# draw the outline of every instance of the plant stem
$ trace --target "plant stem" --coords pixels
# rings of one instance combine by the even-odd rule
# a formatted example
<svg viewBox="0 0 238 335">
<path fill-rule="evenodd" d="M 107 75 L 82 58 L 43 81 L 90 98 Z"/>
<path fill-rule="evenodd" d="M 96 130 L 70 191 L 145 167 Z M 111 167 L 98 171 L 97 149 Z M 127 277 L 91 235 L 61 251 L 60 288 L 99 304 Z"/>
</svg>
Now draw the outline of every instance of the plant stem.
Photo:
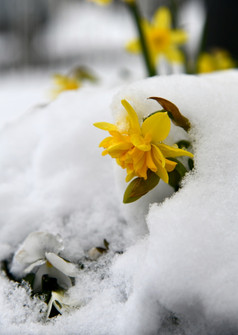
<svg viewBox="0 0 238 335">
<path fill-rule="evenodd" d="M 136 25 L 138 33 L 142 51 L 143 58 L 146 66 L 147 71 L 149 78 L 150 76 L 154 76 L 158 73 L 156 73 L 156 69 L 154 65 L 152 63 L 145 37 L 142 26 L 141 21 L 141 17 L 139 9 L 136 3 L 136 1 L 128 3 L 127 2 L 128 7 L 129 7 Z"/>
<path fill-rule="evenodd" d="M 177 21 L 178 9 L 178 5 L 176 1 L 177 0 L 170 0 L 170 5 L 172 17 L 172 23 L 173 29 L 177 29 L 178 26 Z"/>
</svg>

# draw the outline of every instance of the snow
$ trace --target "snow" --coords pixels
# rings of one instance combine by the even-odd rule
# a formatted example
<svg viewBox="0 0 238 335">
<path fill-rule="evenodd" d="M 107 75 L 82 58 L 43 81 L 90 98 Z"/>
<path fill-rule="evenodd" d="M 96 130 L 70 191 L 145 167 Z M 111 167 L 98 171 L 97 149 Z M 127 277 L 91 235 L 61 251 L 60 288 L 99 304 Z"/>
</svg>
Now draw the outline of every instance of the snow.
<svg viewBox="0 0 238 335">
<path fill-rule="evenodd" d="M 238 74 L 235 70 L 211 75 L 198 76 L 178 75 L 156 77 L 113 88 L 98 86 L 84 87 L 76 91 L 63 93 L 54 101 L 45 106 L 38 106 L 9 116 L 9 120 L 3 115 L 1 122 L 0 141 L 0 194 L 1 260 L 10 259 L 30 232 L 45 231 L 62 236 L 65 248 L 61 255 L 76 264 L 92 247 L 103 246 L 104 238 L 111 244 L 109 253 L 86 266 L 76 278 L 76 285 L 69 290 L 69 295 L 82 304 L 80 308 L 48 321 L 44 319 L 46 307 L 39 299 L 31 299 L 27 290 L 10 282 L 2 272 L 0 278 L 0 334 L 59 334 L 103 335 L 203 334 L 230 334 L 238 332 L 237 313 L 238 309 L 237 282 L 238 277 L 237 228 L 237 202 L 236 191 L 238 182 L 236 169 L 237 163 L 237 94 Z M 159 108 L 157 102 L 146 99 L 151 96 L 160 96 L 175 103 L 192 124 L 190 135 L 195 155 L 195 169 L 184 178 L 182 190 L 163 201 L 166 195 L 171 195 L 171 189 L 161 182 L 156 189 L 134 204 L 122 205 L 122 193 L 125 188 L 124 171 L 114 164 L 109 156 L 102 157 L 98 145 L 106 134 L 92 126 L 94 122 L 105 121 L 110 122 L 124 111 L 119 100 L 126 97 L 142 117 Z M 181 130 L 177 136 L 183 138 L 186 134 Z M 15 102 L 22 97 L 16 93 Z M 123 254 L 115 253 L 123 250 Z"/>
</svg>

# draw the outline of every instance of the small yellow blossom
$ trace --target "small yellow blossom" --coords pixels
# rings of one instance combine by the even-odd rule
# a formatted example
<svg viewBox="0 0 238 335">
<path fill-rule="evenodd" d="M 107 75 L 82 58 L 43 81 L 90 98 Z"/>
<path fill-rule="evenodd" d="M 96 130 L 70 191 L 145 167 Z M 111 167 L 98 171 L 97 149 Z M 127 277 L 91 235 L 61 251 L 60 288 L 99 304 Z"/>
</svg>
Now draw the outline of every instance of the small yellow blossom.
<svg viewBox="0 0 238 335">
<path fill-rule="evenodd" d="M 87 0 L 93 2 L 100 5 L 107 5 L 111 3 L 113 1 L 111 0 Z M 123 1 L 130 4 L 135 3 L 135 0 L 121 0 Z"/>
<path fill-rule="evenodd" d="M 146 20 L 143 20 L 142 24 L 148 49 L 150 53 L 151 60 L 155 66 L 159 56 L 163 56 L 171 62 L 183 62 L 183 54 L 178 47 L 183 44 L 187 41 L 187 35 L 185 31 L 177 29 L 173 30 L 171 28 L 171 15 L 169 9 L 165 7 L 161 7 L 156 12 L 151 23 Z M 137 39 L 128 43 L 126 47 L 129 52 L 137 53 L 141 51 L 140 41 Z"/>
<path fill-rule="evenodd" d="M 94 125 L 100 129 L 108 131 L 111 136 L 107 137 L 101 142 L 99 146 L 104 148 L 102 155 L 108 154 L 117 161 L 118 165 L 127 170 L 126 182 L 128 182 L 135 177 L 141 177 L 147 180 L 147 173 L 148 169 L 156 173 L 164 182 L 169 183 L 168 172 L 173 171 L 177 163 L 169 159 L 180 156 L 186 156 L 193 157 L 193 154 L 176 146 L 170 146 L 163 143 L 170 131 L 171 123 L 167 112 L 158 112 L 145 119 L 141 126 L 137 114 L 130 104 L 125 100 L 121 100 L 122 104 L 127 112 L 126 122 L 127 126 L 122 130 L 120 125 L 115 125 L 110 123 L 104 122 L 95 123 Z"/>
<path fill-rule="evenodd" d="M 236 67 L 235 66 L 235 64 L 233 60 L 228 52 L 224 50 L 216 49 L 218 50 L 213 50 L 211 53 L 205 52 L 201 54 L 198 60 L 198 73 L 208 73 L 221 70 L 225 70 Z"/>
<path fill-rule="evenodd" d="M 107 5 L 111 3 L 113 1 L 111 0 L 88 0 L 90 1 L 100 5 Z"/>
<path fill-rule="evenodd" d="M 52 91 L 52 97 L 55 98 L 61 93 L 64 91 L 71 90 L 77 90 L 81 85 L 81 84 L 78 79 L 73 77 L 57 74 L 54 77 L 54 82 L 56 86 Z"/>
</svg>

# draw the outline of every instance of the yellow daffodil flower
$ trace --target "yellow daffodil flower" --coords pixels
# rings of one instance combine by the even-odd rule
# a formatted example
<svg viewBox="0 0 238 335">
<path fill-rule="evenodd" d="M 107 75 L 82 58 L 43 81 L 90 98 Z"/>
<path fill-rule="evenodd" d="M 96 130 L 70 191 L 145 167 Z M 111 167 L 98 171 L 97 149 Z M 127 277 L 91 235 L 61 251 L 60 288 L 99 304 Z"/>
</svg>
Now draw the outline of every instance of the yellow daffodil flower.
<svg viewBox="0 0 238 335">
<path fill-rule="evenodd" d="M 235 66 L 235 64 L 233 60 L 228 52 L 224 50 L 220 50 L 216 49 L 218 50 L 213 50 L 211 53 L 205 52 L 201 54 L 198 60 L 198 73 L 208 73 L 221 70 L 225 70 L 236 67 Z"/>
<path fill-rule="evenodd" d="M 72 77 L 59 74 L 56 74 L 54 77 L 54 82 L 56 86 L 52 91 L 52 97 L 55 98 L 61 93 L 64 91 L 71 90 L 77 90 L 81 85 L 81 84 L 77 78 Z"/>
<path fill-rule="evenodd" d="M 107 5 L 111 3 L 113 1 L 111 0 L 88 0 L 90 1 L 100 5 Z"/>
<path fill-rule="evenodd" d="M 167 184 L 169 180 L 167 173 L 173 171 L 177 163 L 169 159 L 180 156 L 184 156 L 193 157 L 193 154 L 187 151 L 174 146 L 170 146 L 163 143 L 170 131 L 171 123 L 167 112 L 158 112 L 145 119 L 141 126 L 137 114 L 130 104 L 125 100 L 121 100 L 122 104 L 127 112 L 127 116 L 126 120 L 127 126 L 122 129 L 120 124 L 116 125 L 110 123 L 104 122 L 95 123 L 94 125 L 100 129 L 108 131 L 111 136 L 107 137 L 101 142 L 99 146 L 104 148 L 102 155 L 108 154 L 117 161 L 118 165 L 127 170 L 126 182 L 128 182 L 135 176 L 141 177 L 147 180 L 147 173 L 148 169 L 154 172 Z"/>
<path fill-rule="evenodd" d="M 147 45 L 150 55 L 152 63 L 156 65 L 158 58 L 163 55 L 165 58 L 171 62 L 183 62 L 183 53 L 177 48 L 183 44 L 187 41 L 187 35 L 185 31 L 177 29 L 173 30 L 171 28 L 171 15 L 169 9 L 165 7 L 161 7 L 156 12 L 151 23 L 146 20 L 143 20 L 142 25 L 144 32 Z M 126 48 L 129 52 L 136 53 L 140 52 L 141 48 L 140 41 L 137 39 L 133 40 L 127 44 Z"/>
<path fill-rule="evenodd" d="M 93 2 L 100 5 L 107 5 L 111 3 L 113 1 L 111 0 L 87 0 Z M 136 1 L 134 0 L 123 0 L 124 2 L 129 3 L 133 3 Z"/>
</svg>

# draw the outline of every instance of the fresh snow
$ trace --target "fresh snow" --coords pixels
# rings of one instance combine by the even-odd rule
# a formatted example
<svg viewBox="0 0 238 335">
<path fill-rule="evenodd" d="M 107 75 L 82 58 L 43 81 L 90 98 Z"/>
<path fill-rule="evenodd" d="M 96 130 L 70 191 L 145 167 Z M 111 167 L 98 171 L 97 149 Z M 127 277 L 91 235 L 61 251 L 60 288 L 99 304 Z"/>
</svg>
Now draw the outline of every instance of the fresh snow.
<svg viewBox="0 0 238 335">
<path fill-rule="evenodd" d="M 10 260 L 28 234 L 35 231 L 44 231 L 62 236 L 65 248 L 61 255 L 75 263 L 79 262 L 93 246 L 103 246 L 104 238 L 111 244 L 109 253 L 82 270 L 76 279 L 76 285 L 68 291 L 70 297 L 79 303 L 82 307 L 45 322 L 46 306 L 37 299 L 32 300 L 27 288 L 19 287 L 2 273 L 0 277 L 0 334 L 9 335 L 22 334 L 139 335 L 170 334 L 206 335 L 215 334 L 234 334 L 238 332 L 237 312 L 238 308 L 237 286 L 238 274 L 237 186 L 237 149 L 238 99 L 237 95 L 238 75 L 237 70 L 203 76 L 176 75 L 156 77 L 113 88 L 98 86 L 84 87 L 76 91 L 62 93 L 56 100 L 45 106 L 37 106 L 1 122 L 0 139 L 0 194 L 1 260 Z M 193 144 L 195 159 L 195 169 L 184 178 L 182 190 L 168 198 L 163 198 L 172 193 L 168 185 L 159 184 L 157 188 L 134 204 L 122 205 L 122 195 L 126 185 L 124 181 L 125 173 L 107 156 L 102 158 L 98 145 L 107 133 L 93 127 L 92 123 L 102 121 L 113 122 L 114 118 L 124 112 L 120 100 L 124 98 L 131 102 L 141 118 L 160 108 L 156 101 L 148 100 L 149 96 L 159 96 L 172 101 L 190 121 L 192 126 L 189 136 Z M 182 138 L 187 135 L 180 129 L 177 137 Z M 15 102 L 21 97 L 16 94 Z"/>
</svg>

